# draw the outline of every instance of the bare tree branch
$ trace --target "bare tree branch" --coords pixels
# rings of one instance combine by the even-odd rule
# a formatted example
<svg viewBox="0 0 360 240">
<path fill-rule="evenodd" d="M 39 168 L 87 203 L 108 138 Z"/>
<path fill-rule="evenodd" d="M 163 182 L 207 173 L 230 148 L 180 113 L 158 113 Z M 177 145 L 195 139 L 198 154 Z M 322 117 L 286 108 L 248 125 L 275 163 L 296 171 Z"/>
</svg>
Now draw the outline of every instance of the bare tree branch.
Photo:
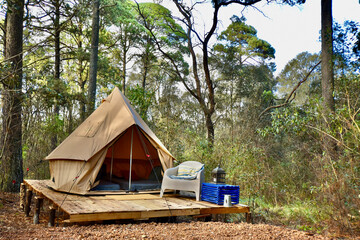
<svg viewBox="0 0 360 240">
<path fill-rule="evenodd" d="M 296 93 L 296 91 L 301 85 L 303 83 L 308 79 L 311 74 L 315 69 L 321 62 L 320 60 L 318 63 L 314 65 L 304 78 L 300 81 L 298 83 L 293 89 L 284 102 L 284 103 L 266 108 L 263 112 L 260 113 L 259 118 L 260 118 L 268 111 L 272 109 L 279 108 L 287 105 L 293 101 L 295 97 Z"/>
</svg>

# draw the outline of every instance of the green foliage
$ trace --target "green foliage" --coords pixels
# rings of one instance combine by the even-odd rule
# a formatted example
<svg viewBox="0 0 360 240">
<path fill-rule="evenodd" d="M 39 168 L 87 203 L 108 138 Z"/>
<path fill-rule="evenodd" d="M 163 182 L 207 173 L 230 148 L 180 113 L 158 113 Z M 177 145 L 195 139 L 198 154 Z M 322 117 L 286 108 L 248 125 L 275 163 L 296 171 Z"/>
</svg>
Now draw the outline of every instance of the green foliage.
<svg viewBox="0 0 360 240">
<path fill-rule="evenodd" d="M 345 21 L 343 25 L 335 22 L 334 25 L 334 53 L 336 74 L 342 75 L 346 72 L 359 72 L 359 66 L 357 50 L 359 42 L 357 42 L 357 37 L 360 33 L 360 24 L 356 22 L 352 21 Z"/>
<path fill-rule="evenodd" d="M 258 198 L 258 208 L 255 210 L 254 217 L 259 219 L 264 218 L 268 221 L 278 224 L 284 225 L 304 231 L 309 231 L 321 234 L 321 233 L 329 228 L 325 223 L 329 217 L 333 214 L 331 207 L 317 203 L 316 201 L 307 200 L 303 201 L 295 201 L 290 204 L 284 204 L 280 206 L 265 203 Z"/>
<path fill-rule="evenodd" d="M 224 44 L 215 44 L 214 49 L 217 52 L 229 54 L 229 53 L 234 54 L 236 60 L 238 60 L 240 64 L 244 64 L 251 59 L 252 60 L 257 57 L 263 59 L 269 59 L 274 58 L 275 50 L 269 43 L 265 41 L 260 39 L 256 36 L 257 32 L 254 27 L 250 26 L 245 23 L 246 19 L 233 16 L 231 19 L 232 23 L 228 26 L 226 30 L 221 33 L 218 38 L 219 41 L 224 41 Z"/>
<path fill-rule="evenodd" d="M 360 218 L 360 213 L 352 210 L 359 202 L 358 196 L 360 189 L 356 186 L 359 182 L 359 163 L 353 160 L 360 157 L 359 146 L 359 126 L 355 116 L 357 114 L 355 109 L 359 109 L 358 103 L 353 104 L 351 100 L 354 96 L 347 94 L 345 104 L 338 108 L 327 125 L 321 124 L 324 118 L 320 102 L 314 101 L 309 105 L 305 105 L 301 108 L 296 107 L 278 110 L 272 113 L 272 125 L 259 131 L 265 138 L 281 145 L 280 151 L 277 155 L 282 158 L 271 167 L 282 178 L 272 177 L 275 188 L 287 203 L 293 202 L 295 196 L 301 199 L 310 199 L 318 205 L 323 204 L 329 207 L 328 212 L 338 216 L 337 224 L 343 228 L 351 229 L 352 223 Z M 325 136 L 329 136 L 335 141 L 337 146 L 336 155 L 331 156 L 324 151 L 323 140 Z"/>
<path fill-rule="evenodd" d="M 154 93 L 152 92 L 145 91 L 143 88 L 138 85 L 128 90 L 128 97 L 130 101 L 135 108 L 137 112 L 138 112 L 142 119 L 146 121 L 148 118 L 148 110 L 152 103 L 152 100 L 154 96 Z"/>
<path fill-rule="evenodd" d="M 139 5 L 139 9 L 141 13 L 145 19 L 147 24 L 152 26 L 152 28 L 156 28 L 159 34 L 159 39 L 163 40 L 169 44 L 177 44 L 180 39 L 185 39 L 186 35 L 184 31 L 180 25 L 176 23 L 171 13 L 168 9 L 164 7 L 159 4 L 153 3 L 143 3 Z"/>
<path fill-rule="evenodd" d="M 184 59 L 184 55 L 189 53 L 189 50 L 186 45 L 187 35 L 181 26 L 177 24 L 174 17 L 172 16 L 171 11 L 159 4 L 151 3 L 141 3 L 138 7 L 138 21 L 146 27 L 146 31 L 144 31 L 140 40 L 140 48 L 142 53 L 137 56 L 137 57 L 142 65 L 140 67 L 142 71 L 143 85 L 147 79 L 147 73 L 153 69 L 155 63 L 161 63 L 160 67 L 171 65 L 171 68 L 167 70 L 167 74 L 171 74 L 174 78 L 178 78 L 173 64 L 176 64 L 179 74 L 188 75 L 188 65 Z M 174 61 L 168 64 L 167 61 Z"/>
</svg>

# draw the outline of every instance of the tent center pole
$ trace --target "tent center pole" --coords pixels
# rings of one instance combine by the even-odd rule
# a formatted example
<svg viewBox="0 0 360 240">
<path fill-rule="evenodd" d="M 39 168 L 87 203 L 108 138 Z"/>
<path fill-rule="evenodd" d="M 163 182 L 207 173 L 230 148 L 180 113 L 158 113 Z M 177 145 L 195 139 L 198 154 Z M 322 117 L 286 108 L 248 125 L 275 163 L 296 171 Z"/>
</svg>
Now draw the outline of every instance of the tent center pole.
<svg viewBox="0 0 360 240">
<path fill-rule="evenodd" d="M 110 174 L 110 179 L 109 177 L 111 183 L 112 181 L 112 176 L 113 168 L 113 164 L 114 150 L 114 144 L 112 147 L 112 155 L 111 159 Z"/>
<path fill-rule="evenodd" d="M 132 159 L 133 143 L 133 126 L 132 128 L 131 136 L 131 140 L 130 155 L 130 165 L 129 180 L 129 187 L 128 191 L 131 191 L 131 186 L 132 170 Z"/>
</svg>

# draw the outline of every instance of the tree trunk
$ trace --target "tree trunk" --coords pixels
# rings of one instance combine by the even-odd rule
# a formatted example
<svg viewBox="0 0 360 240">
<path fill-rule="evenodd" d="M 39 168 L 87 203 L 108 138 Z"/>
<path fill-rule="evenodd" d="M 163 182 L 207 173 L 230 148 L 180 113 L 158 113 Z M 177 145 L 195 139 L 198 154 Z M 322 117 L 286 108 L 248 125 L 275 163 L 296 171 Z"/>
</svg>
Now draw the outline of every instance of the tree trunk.
<svg viewBox="0 0 360 240">
<path fill-rule="evenodd" d="M 0 177 L 0 191 L 19 191 L 23 178 L 22 145 L 22 120 L 21 116 L 22 112 L 22 51 L 24 4 L 24 0 L 7 0 L 7 7 L 6 42 L 5 61 L 9 62 L 10 66 L 9 72 L 5 73 L 7 76 L 3 83 L 3 92 L 2 96 L 3 110 L 3 116 L 2 123 L 3 125 L 1 141 L 1 167 L 4 172 Z"/>
<path fill-rule="evenodd" d="M 80 107 L 80 119 L 82 123 L 85 120 L 86 116 L 86 104 L 87 100 L 85 94 L 85 87 L 87 76 L 85 72 L 84 74 L 85 69 L 84 62 L 81 58 L 78 65 L 78 74 L 79 80 L 80 92 L 78 96 L 78 99 Z M 83 43 L 79 44 L 82 45 L 82 44 Z"/>
<path fill-rule="evenodd" d="M 211 118 L 212 116 L 212 114 L 206 113 L 205 114 L 206 121 L 207 135 L 209 149 L 213 150 L 212 149 L 214 144 L 215 135 L 214 134 L 214 124 Z"/>
<path fill-rule="evenodd" d="M 321 80 L 322 88 L 323 108 L 325 113 L 324 128 L 331 127 L 331 114 L 335 112 L 334 89 L 333 57 L 333 40 L 332 17 L 332 0 L 321 0 L 321 38 L 322 42 L 321 47 L 321 73 L 322 75 Z M 334 157 L 336 150 L 336 144 L 329 136 L 325 136 L 323 140 L 324 150 L 330 155 L 328 156 Z"/>
<path fill-rule="evenodd" d="M 328 114 L 335 111 L 335 106 L 333 92 L 334 94 L 334 85 L 333 62 L 333 41 L 332 18 L 332 0 L 321 0 L 321 37 L 322 41 L 321 50 L 321 56 L 322 64 L 321 62 L 322 84 L 322 89 L 323 105 L 326 112 Z"/>
<path fill-rule="evenodd" d="M 55 43 L 54 41 L 55 49 L 54 79 L 55 83 L 54 86 L 56 93 L 59 93 L 60 89 L 60 37 L 60 4 L 59 0 L 56 0 L 55 5 L 55 15 L 54 28 L 55 30 L 54 35 Z M 54 110 L 54 116 L 55 118 L 59 116 L 60 109 L 57 97 L 56 97 L 55 101 Z M 51 141 L 52 149 L 55 149 L 57 145 L 57 133 L 53 133 L 53 135 Z"/>
<path fill-rule="evenodd" d="M 85 86 L 87 79 L 87 73 L 85 72 L 86 66 L 85 60 L 84 59 L 80 57 L 79 59 L 77 73 L 78 71 L 78 75 L 79 81 L 78 79 L 80 90 L 80 92 L 78 96 L 78 99 L 80 107 L 79 112 L 80 110 L 80 119 L 82 123 L 85 120 L 86 116 L 86 104 L 87 100 L 85 94 Z M 81 49 L 82 49 L 82 41 L 80 40 L 78 44 L 78 48 Z M 81 31 L 82 33 L 82 28 Z"/>
<path fill-rule="evenodd" d="M 94 0 L 93 5 L 92 26 L 91 52 L 90 61 L 89 76 L 88 97 L 88 104 L 87 115 L 89 115 L 94 111 L 95 107 L 96 88 L 97 74 L 98 51 L 99 39 L 99 12 L 100 0 Z"/>
<path fill-rule="evenodd" d="M 149 71 L 151 67 L 151 60 L 152 62 L 151 55 L 151 49 L 150 51 L 151 45 L 151 38 L 149 37 L 147 37 L 146 42 L 146 48 L 144 53 L 142 57 L 144 59 L 142 59 L 144 67 L 143 72 L 142 88 L 143 88 L 145 94 L 146 86 L 147 76 Z"/>
<path fill-rule="evenodd" d="M 127 59 L 126 43 L 127 39 L 126 38 L 127 34 L 125 34 L 125 38 L 124 42 L 125 42 L 123 49 L 123 53 L 122 60 L 123 58 L 122 72 L 122 76 L 123 80 L 122 89 L 124 96 L 126 93 L 126 75 Z"/>
<path fill-rule="evenodd" d="M 72 106 L 72 102 L 69 102 L 67 107 L 69 112 L 68 118 L 68 122 L 67 133 L 70 135 L 73 131 L 73 116 L 72 112 L 73 108 Z"/>
</svg>

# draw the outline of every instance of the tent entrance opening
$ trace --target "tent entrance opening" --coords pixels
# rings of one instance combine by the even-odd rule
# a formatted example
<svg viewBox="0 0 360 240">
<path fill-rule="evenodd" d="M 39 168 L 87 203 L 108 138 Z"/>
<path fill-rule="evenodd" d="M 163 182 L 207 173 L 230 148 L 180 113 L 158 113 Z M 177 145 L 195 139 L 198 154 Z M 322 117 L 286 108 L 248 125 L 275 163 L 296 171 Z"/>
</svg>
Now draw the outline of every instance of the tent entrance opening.
<svg viewBox="0 0 360 240">
<path fill-rule="evenodd" d="M 157 190 L 161 188 L 162 175 L 163 169 L 158 154 L 157 150 L 150 142 L 141 130 L 135 125 L 129 127 L 126 131 L 113 145 L 108 148 L 103 164 L 96 180 L 100 180 L 100 184 L 91 190 L 103 190 L 107 191 L 112 190 L 141 191 L 148 190 Z"/>
</svg>

